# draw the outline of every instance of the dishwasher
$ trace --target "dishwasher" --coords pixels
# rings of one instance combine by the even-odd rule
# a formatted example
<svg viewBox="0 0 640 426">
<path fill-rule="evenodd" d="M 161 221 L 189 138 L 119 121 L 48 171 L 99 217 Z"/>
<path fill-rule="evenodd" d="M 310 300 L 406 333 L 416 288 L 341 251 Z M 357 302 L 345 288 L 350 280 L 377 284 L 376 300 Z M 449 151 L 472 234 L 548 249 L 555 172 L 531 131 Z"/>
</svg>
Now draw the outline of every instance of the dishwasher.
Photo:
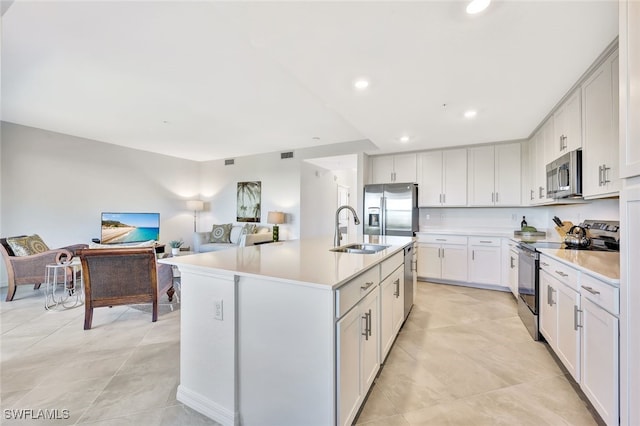
<svg viewBox="0 0 640 426">
<path fill-rule="evenodd" d="M 416 261 L 414 257 L 414 245 L 412 244 L 404 248 L 404 320 L 407 318 L 413 305 L 414 289 L 414 277 Z"/>
</svg>

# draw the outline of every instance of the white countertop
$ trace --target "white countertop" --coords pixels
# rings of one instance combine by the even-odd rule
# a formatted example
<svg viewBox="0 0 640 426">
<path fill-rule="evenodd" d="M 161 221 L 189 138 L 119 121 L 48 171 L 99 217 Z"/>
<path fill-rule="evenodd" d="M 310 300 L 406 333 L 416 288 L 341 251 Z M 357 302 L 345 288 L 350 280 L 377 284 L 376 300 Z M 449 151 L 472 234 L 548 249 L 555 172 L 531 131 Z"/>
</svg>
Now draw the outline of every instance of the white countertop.
<svg viewBox="0 0 640 426">
<path fill-rule="evenodd" d="M 611 252 L 580 250 L 554 249 L 549 249 L 539 248 L 538 251 L 585 273 L 617 287 L 620 282 L 620 259 L 619 252 Z"/>
<path fill-rule="evenodd" d="M 390 247 L 374 254 L 359 254 L 332 252 L 333 244 L 333 237 L 326 237 L 287 241 L 244 247 L 234 248 L 213 252 L 162 259 L 159 262 L 195 270 L 237 275 L 266 277 L 293 283 L 310 285 L 333 289 L 338 287 L 353 277 L 403 249 L 407 245 L 413 242 L 412 237 L 391 237 L 365 236 L 364 243 L 390 245 Z M 362 243 L 363 241 L 344 241 L 340 244 Z"/>
</svg>

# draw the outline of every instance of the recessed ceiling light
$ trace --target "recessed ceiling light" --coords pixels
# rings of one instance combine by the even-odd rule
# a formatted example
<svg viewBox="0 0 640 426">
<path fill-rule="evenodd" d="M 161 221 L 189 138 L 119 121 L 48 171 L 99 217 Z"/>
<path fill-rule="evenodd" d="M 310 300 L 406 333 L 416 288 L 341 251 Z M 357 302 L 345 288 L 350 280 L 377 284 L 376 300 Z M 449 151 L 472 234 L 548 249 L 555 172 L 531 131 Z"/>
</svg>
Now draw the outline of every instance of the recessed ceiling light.
<svg viewBox="0 0 640 426">
<path fill-rule="evenodd" d="M 476 14 L 483 11 L 484 10 L 488 7 L 491 1 L 492 0 L 473 0 L 468 4 L 466 8 L 466 12 L 469 14 Z"/>
<path fill-rule="evenodd" d="M 400 138 L 400 140 L 402 143 L 406 143 L 409 142 L 410 138 L 409 137 L 405 135 Z"/>
<path fill-rule="evenodd" d="M 473 110 L 469 110 L 465 112 L 464 115 L 465 118 L 470 119 L 476 117 L 477 113 L 477 111 Z"/>
<path fill-rule="evenodd" d="M 367 89 L 369 85 L 369 81 L 365 79 L 360 79 L 356 81 L 355 80 L 354 86 L 356 89 L 361 90 Z"/>
</svg>

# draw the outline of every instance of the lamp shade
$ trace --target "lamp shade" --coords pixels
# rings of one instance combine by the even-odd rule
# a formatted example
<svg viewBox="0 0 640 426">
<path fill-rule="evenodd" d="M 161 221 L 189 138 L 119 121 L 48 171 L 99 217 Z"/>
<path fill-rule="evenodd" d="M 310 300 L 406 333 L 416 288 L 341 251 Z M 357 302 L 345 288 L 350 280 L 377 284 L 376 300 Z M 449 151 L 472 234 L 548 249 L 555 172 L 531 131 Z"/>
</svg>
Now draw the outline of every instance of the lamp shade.
<svg viewBox="0 0 640 426">
<path fill-rule="evenodd" d="M 284 223 L 285 219 L 285 215 L 283 212 L 271 211 L 269 213 L 268 211 L 267 223 L 274 224 L 280 224 Z"/>
<path fill-rule="evenodd" d="M 201 200 L 188 200 L 186 204 L 187 204 L 187 209 L 190 210 L 195 211 L 203 211 L 204 209 L 204 202 Z"/>
</svg>

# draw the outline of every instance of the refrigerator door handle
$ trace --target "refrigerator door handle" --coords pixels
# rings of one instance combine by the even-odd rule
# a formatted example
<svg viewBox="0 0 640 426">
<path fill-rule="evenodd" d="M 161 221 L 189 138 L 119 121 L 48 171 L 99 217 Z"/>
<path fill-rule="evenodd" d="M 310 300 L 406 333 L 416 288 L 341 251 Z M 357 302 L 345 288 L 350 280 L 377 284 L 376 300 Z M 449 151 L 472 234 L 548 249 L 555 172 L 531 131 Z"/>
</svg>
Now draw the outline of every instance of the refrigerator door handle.
<svg viewBox="0 0 640 426">
<path fill-rule="evenodd" d="M 386 235 L 386 197 L 382 196 L 380 201 L 381 209 L 381 218 L 380 235 Z"/>
</svg>

